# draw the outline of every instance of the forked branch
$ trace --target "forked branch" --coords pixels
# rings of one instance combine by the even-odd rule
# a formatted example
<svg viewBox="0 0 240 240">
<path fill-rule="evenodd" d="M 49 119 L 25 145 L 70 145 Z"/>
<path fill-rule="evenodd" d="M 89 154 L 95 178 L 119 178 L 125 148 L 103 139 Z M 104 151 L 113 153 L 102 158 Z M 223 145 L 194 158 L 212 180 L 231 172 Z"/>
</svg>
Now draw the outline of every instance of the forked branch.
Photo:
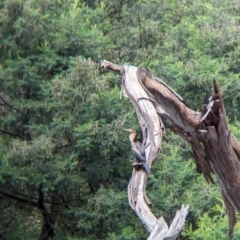
<svg viewBox="0 0 240 240">
<path fill-rule="evenodd" d="M 202 112 L 198 112 L 194 111 L 188 107 L 180 96 L 175 92 L 163 81 L 144 69 L 126 65 L 122 66 L 116 65 L 104 60 L 101 63 L 101 68 L 107 69 L 119 72 L 122 76 L 123 80 L 123 88 L 136 110 L 141 127 L 144 134 L 145 148 L 147 155 L 147 162 L 150 167 L 159 151 L 164 127 L 159 116 L 163 117 L 171 130 L 175 132 L 185 140 L 191 144 L 194 159 L 204 176 L 208 182 L 214 182 L 211 173 L 214 173 L 221 188 L 223 197 L 226 207 L 229 220 L 229 237 L 232 237 L 233 228 L 236 222 L 235 210 L 240 211 L 240 144 L 230 131 L 227 120 L 221 92 L 219 87 L 214 78 L 213 83 L 213 93 L 209 100 L 209 104 L 202 107 Z M 170 235 L 165 228 L 166 224 L 162 218 L 157 220 L 148 207 L 146 201 L 144 200 L 147 177 L 144 171 L 138 171 L 134 170 L 128 188 L 128 195 L 130 204 L 150 233 L 149 239 L 175 239 L 182 227 L 187 213 L 187 207 L 182 207 L 179 213 L 176 217 L 178 220 L 174 220 L 169 229 Z M 171 230 L 173 229 L 178 229 L 175 235 Z"/>
</svg>

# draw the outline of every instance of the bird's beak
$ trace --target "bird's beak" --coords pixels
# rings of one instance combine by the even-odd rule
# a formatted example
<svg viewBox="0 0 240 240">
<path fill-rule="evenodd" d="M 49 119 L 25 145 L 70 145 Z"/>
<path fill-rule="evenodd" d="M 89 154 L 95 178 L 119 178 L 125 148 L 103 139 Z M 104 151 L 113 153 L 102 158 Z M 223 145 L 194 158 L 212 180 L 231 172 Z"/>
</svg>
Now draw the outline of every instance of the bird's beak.
<svg viewBox="0 0 240 240">
<path fill-rule="evenodd" d="M 131 132 L 130 129 L 120 129 L 128 132 Z"/>
</svg>

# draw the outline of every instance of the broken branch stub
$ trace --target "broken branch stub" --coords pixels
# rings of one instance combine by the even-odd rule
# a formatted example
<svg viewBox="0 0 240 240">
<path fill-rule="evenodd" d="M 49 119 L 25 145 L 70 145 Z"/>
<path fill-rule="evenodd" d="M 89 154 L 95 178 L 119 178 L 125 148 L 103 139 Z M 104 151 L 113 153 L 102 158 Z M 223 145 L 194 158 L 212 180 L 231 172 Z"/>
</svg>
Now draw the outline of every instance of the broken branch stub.
<svg viewBox="0 0 240 240">
<path fill-rule="evenodd" d="M 154 98 L 147 90 L 139 79 L 137 67 L 125 65 L 121 67 L 121 66 L 111 63 L 105 60 L 100 63 L 101 68 L 119 72 L 122 76 L 123 89 L 126 95 L 130 100 L 136 111 L 143 135 L 143 145 L 145 149 L 146 161 L 150 169 L 152 163 L 159 153 L 162 140 L 162 136 L 164 131 L 164 126 L 159 116 L 159 113 L 168 115 L 164 108 L 156 102 Z M 188 210 L 188 206 L 182 206 L 181 210 L 178 211 L 170 227 L 169 228 L 162 217 L 158 219 L 152 213 L 148 206 L 148 200 L 145 193 L 147 180 L 148 176 L 144 170 L 136 170 L 134 167 L 128 187 L 128 194 L 129 204 L 139 217 L 150 234 L 148 239 L 155 240 L 172 239 L 172 240 L 176 239 L 184 225 L 185 220 Z"/>
</svg>

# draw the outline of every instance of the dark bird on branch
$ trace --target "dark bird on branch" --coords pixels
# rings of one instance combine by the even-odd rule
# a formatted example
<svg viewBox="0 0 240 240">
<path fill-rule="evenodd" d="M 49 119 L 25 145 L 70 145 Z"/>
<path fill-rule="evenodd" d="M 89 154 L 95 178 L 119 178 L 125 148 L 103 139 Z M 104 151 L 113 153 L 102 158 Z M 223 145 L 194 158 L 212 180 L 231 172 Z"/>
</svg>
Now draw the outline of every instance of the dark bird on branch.
<svg viewBox="0 0 240 240">
<path fill-rule="evenodd" d="M 139 139 L 137 138 L 137 134 L 135 130 L 131 129 L 123 129 L 123 130 L 130 132 L 129 139 L 131 143 L 132 152 L 133 152 L 138 162 L 142 164 L 145 170 L 148 174 L 151 174 L 151 172 L 146 162 L 145 151 L 144 147 L 142 145 L 141 139 Z"/>
</svg>

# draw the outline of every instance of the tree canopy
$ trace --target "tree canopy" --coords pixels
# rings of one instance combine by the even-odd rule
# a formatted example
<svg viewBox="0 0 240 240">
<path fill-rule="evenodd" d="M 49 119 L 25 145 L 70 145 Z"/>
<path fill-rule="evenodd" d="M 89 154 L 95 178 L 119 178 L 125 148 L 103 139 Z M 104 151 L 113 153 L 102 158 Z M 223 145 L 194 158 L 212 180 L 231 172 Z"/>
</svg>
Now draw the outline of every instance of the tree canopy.
<svg viewBox="0 0 240 240">
<path fill-rule="evenodd" d="M 7 239 L 87 239 L 146 239 L 147 233 L 142 224 L 129 206 L 126 191 L 132 168 L 129 161 L 133 158 L 128 140 L 128 135 L 120 129 L 130 127 L 140 132 L 135 111 L 127 99 L 121 97 L 121 81 L 113 74 L 102 74 L 98 68 L 99 61 L 103 58 L 119 63 L 129 63 L 147 68 L 162 79 L 181 95 L 191 108 L 198 111 L 198 107 L 207 102 L 212 90 L 210 85 L 214 76 L 220 84 L 231 130 L 239 139 L 240 113 L 239 49 L 240 27 L 239 16 L 240 2 L 235 0 L 190 1 L 182 0 L 117 1 L 45 0 L 2 0 L 0 4 L 0 167 L 0 207 L 1 211 L 0 238 Z M 226 239 L 228 227 L 225 209 L 218 186 L 207 184 L 202 175 L 198 173 L 190 152 L 190 146 L 180 138 L 166 129 L 160 155 L 153 165 L 151 174 L 148 181 L 148 196 L 152 203 L 152 211 L 157 215 L 163 215 L 169 223 L 183 202 L 190 205 L 186 224 L 180 239 Z M 238 222 L 232 239 L 240 239 L 240 227 Z"/>
</svg>

